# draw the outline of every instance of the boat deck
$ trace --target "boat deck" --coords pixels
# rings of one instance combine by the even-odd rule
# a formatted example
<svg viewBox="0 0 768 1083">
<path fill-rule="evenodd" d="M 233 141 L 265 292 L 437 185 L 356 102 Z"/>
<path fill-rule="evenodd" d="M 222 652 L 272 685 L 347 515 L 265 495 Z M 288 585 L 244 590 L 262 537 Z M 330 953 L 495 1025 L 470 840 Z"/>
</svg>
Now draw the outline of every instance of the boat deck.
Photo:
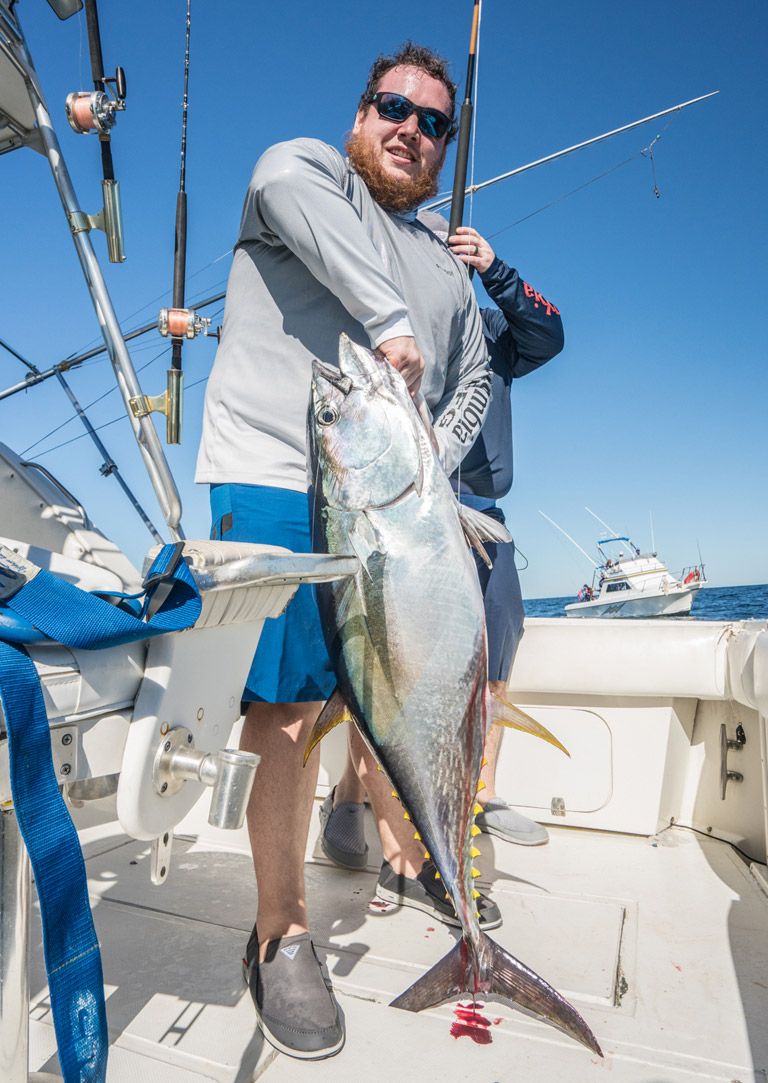
<svg viewBox="0 0 768 1083">
<path fill-rule="evenodd" d="M 198 838 L 176 838 L 170 877 L 162 888 L 149 884 L 149 846 L 121 835 L 114 824 L 87 829 L 83 837 L 95 918 L 102 944 L 111 1040 L 109 1083 L 240 1083 L 263 1078 L 272 1083 L 303 1078 L 374 1083 L 426 1078 L 537 1083 L 557 1078 L 584 1083 L 609 1076 L 616 1083 L 690 1083 L 691 1079 L 748 1083 L 768 1080 L 768 902 L 739 855 L 727 844 L 674 827 L 652 839 L 555 827 L 548 846 L 527 849 L 482 836 L 481 884 L 491 888 L 506 920 L 493 937 L 566 994 L 583 1013 L 603 1046 L 604 1062 L 551 1027 L 509 1006 L 489 1002 L 483 1013 L 490 1022 L 487 1045 L 450 1034 L 454 1004 L 417 1015 L 389 1008 L 387 1002 L 442 956 L 452 942 L 452 932 L 420 912 L 405 909 L 385 914 L 369 908 L 380 856 L 372 844 L 369 870 L 349 874 L 324 862 L 312 837 L 307 868 L 315 943 L 326 958 L 347 1022 L 347 1045 L 337 1057 L 307 1065 L 277 1053 L 261 1039 L 239 965 L 253 918 L 255 887 L 244 834 L 203 831 Z M 31 1069 L 56 1071 L 55 1045 L 42 965 L 39 926 L 33 925 L 31 948 Z M 368 820 L 369 843 L 376 837 L 372 821 Z"/>
</svg>

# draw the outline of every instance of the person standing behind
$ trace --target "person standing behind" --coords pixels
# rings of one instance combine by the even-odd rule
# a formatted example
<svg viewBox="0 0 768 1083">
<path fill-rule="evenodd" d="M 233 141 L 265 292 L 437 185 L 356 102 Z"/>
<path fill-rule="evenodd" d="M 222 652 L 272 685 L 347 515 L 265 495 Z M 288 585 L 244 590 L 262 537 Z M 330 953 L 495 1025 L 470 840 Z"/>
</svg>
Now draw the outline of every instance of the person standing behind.
<svg viewBox="0 0 768 1083">
<path fill-rule="evenodd" d="M 498 501 L 510 491 L 513 478 L 513 454 L 511 397 L 512 381 L 532 372 L 560 353 L 565 342 L 560 311 L 496 255 L 489 243 L 472 227 L 462 227 L 448 239 L 448 224 L 440 215 L 422 211 L 418 217 L 443 239 L 461 262 L 476 269 L 486 291 L 498 307 L 481 308 L 484 335 L 491 356 L 492 400 L 481 433 L 451 479 L 460 501 L 505 523 Z M 513 544 L 485 543 L 494 568 L 490 568 L 475 554 L 484 600 L 488 634 L 489 682 L 492 695 L 503 695 L 523 631 L 524 609 Z M 349 757 L 342 777 L 321 808 L 321 848 L 334 863 L 349 868 L 365 867 L 368 850 L 364 833 L 365 790 Z M 481 830 L 510 842 L 534 846 L 548 841 L 547 829 L 512 809 L 496 792 L 495 779 L 502 734 L 501 726 L 491 725 L 486 740 L 485 763 L 481 777 L 486 786 L 477 797 L 484 810 L 475 820 Z M 397 900 L 405 905 L 420 905 L 402 892 Z"/>
<path fill-rule="evenodd" d="M 452 251 L 466 266 L 475 268 L 486 291 L 497 307 L 481 309 L 485 338 L 491 355 L 492 399 L 481 433 L 451 479 L 460 501 L 504 523 L 505 517 L 497 502 L 509 493 L 513 480 L 513 450 L 511 394 L 513 381 L 534 371 L 561 352 L 565 341 L 560 310 L 520 277 L 517 271 L 498 257 L 486 239 L 472 227 L 458 227 L 458 232 L 447 240 Z M 521 588 L 515 562 L 515 547 L 513 543 L 486 545 L 493 569 L 476 558 L 484 599 L 488 635 L 489 683 L 492 696 L 503 696 L 523 631 L 524 613 Z M 477 799 L 485 809 L 475 820 L 482 831 L 510 842 L 526 845 L 538 845 L 548 841 L 547 829 L 515 811 L 496 791 L 496 771 L 503 730 L 499 725 L 490 725 L 484 753 L 487 761 L 481 776 L 486 785 Z"/>
</svg>

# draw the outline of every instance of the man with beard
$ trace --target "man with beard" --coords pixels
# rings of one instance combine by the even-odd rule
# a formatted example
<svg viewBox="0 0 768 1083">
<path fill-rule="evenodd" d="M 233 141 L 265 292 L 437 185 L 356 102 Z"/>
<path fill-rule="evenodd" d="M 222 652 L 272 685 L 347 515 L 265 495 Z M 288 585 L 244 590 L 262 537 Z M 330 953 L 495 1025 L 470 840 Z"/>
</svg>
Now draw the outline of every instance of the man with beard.
<svg viewBox="0 0 768 1083">
<path fill-rule="evenodd" d="M 433 414 L 441 461 L 450 475 L 478 433 L 488 405 L 490 378 L 480 315 L 466 273 L 430 230 L 416 220 L 417 205 L 434 193 L 448 142 L 453 135 L 455 90 L 444 61 L 429 50 L 407 43 L 393 57 L 380 57 L 373 65 L 347 145 L 348 159 L 317 139 L 299 139 L 271 147 L 257 163 L 247 193 L 229 281 L 221 342 L 207 388 L 197 481 L 210 483 L 214 538 L 281 545 L 299 552 L 311 549 L 311 513 L 306 496 L 305 425 L 313 356 L 335 364 L 341 331 L 366 347 L 377 347 L 403 376 L 413 395 L 420 390 Z M 303 864 L 318 767 L 317 753 L 302 768 L 303 749 L 320 708 L 335 686 L 311 589 L 302 586 L 282 618 L 266 622 L 243 697 L 247 707 L 241 746 L 260 755 L 261 763 L 247 815 L 258 890 L 256 922 L 246 950 L 245 971 L 263 1033 L 276 1048 L 303 1059 L 331 1056 L 344 1044 L 343 1020 L 309 936 Z M 414 878 L 424 859 L 402 819 L 385 840 L 385 854 L 396 874 Z"/>
</svg>

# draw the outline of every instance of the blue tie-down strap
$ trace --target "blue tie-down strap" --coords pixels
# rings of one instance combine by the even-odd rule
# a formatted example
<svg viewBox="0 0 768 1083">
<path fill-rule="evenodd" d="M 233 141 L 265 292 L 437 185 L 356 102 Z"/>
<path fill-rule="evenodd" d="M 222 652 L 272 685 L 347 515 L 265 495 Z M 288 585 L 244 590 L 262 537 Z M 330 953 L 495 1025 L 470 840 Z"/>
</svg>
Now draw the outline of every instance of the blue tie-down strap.
<svg viewBox="0 0 768 1083">
<path fill-rule="evenodd" d="M 26 626 L 33 629 L 26 642 L 46 637 L 72 648 L 99 649 L 191 627 L 200 615 L 202 601 L 179 545 L 164 546 L 143 582 L 146 590 L 141 619 L 42 570 L 28 576 L 28 565 L 13 560 L 7 549 L 0 557 L 0 638 L 0 696 L 8 738 L 11 788 L 18 825 L 30 858 L 41 908 L 45 961 L 60 1063 L 65 1083 L 103 1083 L 106 1077 L 108 1041 L 100 952 L 89 905 L 86 872 L 77 834 L 60 792 L 51 756 L 50 733 L 40 681 L 34 664 L 19 641 Z M 3 639 L 4 622 L 8 629 L 16 621 L 15 631 Z"/>
</svg>

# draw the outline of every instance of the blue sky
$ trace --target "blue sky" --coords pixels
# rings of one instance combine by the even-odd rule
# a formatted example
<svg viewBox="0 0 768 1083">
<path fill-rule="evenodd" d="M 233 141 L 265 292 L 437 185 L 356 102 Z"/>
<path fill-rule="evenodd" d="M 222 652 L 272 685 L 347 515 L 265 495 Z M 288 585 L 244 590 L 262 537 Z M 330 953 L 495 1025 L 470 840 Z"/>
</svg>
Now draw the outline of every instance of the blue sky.
<svg viewBox="0 0 768 1083">
<path fill-rule="evenodd" d="M 485 0 L 481 36 L 475 175 L 477 181 L 712 89 L 721 95 L 678 114 L 538 169 L 477 196 L 467 213 L 503 256 L 562 310 L 566 331 L 565 353 L 514 387 L 516 481 L 504 504 L 516 541 L 530 563 L 522 578 L 525 597 L 574 593 L 588 572 L 588 563 L 537 514 L 542 508 L 589 549 L 599 530 L 584 505 L 647 546 L 652 511 L 657 548 L 675 572 L 695 559 L 698 541 L 713 585 L 766 582 L 765 418 L 768 401 L 765 334 L 766 260 L 766 150 L 760 135 L 768 102 L 764 65 L 768 9 L 762 1 L 726 4 L 697 0 L 537 5 Z M 278 5 L 193 0 L 188 174 L 190 224 L 187 295 L 200 298 L 223 289 L 248 175 L 261 150 L 279 139 L 308 134 L 341 145 L 373 56 L 410 37 L 443 51 L 463 88 L 471 0 L 422 0 L 420 4 L 286 1 Z M 114 132 L 113 151 L 122 189 L 128 262 L 105 271 L 119 317 L 127 329 L 152 320 L 171 285 L 183 56 L 184 0 L 101 4 L 105 65 L 127 69 L 128 105 Z M 26 149 L 0 159 L 2 336 L 42 369 L 87 346 L 98 332 L 46 162 Z M 0 439 L 46 464 L 81 498 L 99 525 L 139 563 L 149 538 L 113 481 L 98 475 L 99 457 L 87 439 L 49 450 L 81 433 L 75 421 L 39 442 L 72 412 L 55 382 L 0 403 Z M 66 92 L 90 85 L 87 42 L 80 16 L 61 24 L 42 0 L 22 0 L 18 7 L 82 205 L 98 210 L 99 154 L 95 139 L 74 136 L 62 116 Z M 187 536 L 207 535 L 207 492 L 192 483 L 204 382 L 187 390 L 184 445 L 168 452 L 183 495 Z M 100 434 L 159 526 L 162 521 L 124 419 Z M 164 387 L 165 342 L 153 334 L 132 351 L 148 394 Z M 109 363 L 101 359 L 72 374 L 71 383 L 85 404 L 113 387 Z M 184 352 L 188 386 L 205 378 L 214 357 L 214 340 L 201 340 Z M 113 392 L 89 411 L 95 425 L 109 422 L 122 412 Z M 22 379 L 22 366 L 0 351 L 0 388 Z M 639 153 L 659 133 L 653 152 L 661 198 L 654 197 L 651 163 Z M 554 201 L 554 205 L 514 227 L 515 221 Z M 450 187 L 450 157 L 442 187 Z"/>
</svg>

